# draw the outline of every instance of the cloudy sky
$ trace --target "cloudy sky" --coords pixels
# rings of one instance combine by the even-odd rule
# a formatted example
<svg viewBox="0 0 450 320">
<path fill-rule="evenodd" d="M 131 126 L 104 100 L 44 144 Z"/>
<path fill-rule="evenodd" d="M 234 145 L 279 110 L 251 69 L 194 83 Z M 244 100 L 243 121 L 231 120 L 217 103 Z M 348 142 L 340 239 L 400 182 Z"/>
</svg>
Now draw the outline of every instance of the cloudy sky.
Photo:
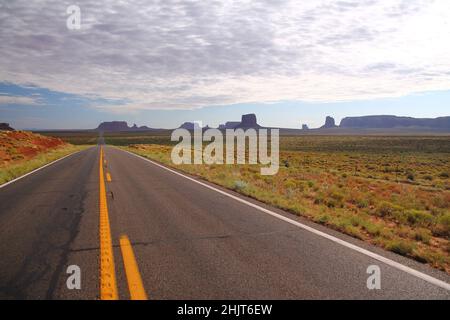
<svg viewBox="0 0 450 320">
<path fill-rule="evenodd" d="M 89 128 L 104 120 L 122 119 L 156 127 L 173 127 L 184 121 L 201 120 L 211 125 L 238 118 L 243 112 L 255 112 L 263 125 L 298 127 L 304 122 L 317 127 L 329 113 L 339 119 L 346 115 L 389 114 L 433 117 L 450 114 L 450 1 L 446 0 L 322 0 L 220 1 L 126 0 L 118 1 L 96 0 L 60 1 L 0 0 L 0 122 L 5 121 L 22 128 Z M 77 4 L 81 11 L 81 27 L 78 31 L 67 28 L 67 7 Z"/>
</svg>

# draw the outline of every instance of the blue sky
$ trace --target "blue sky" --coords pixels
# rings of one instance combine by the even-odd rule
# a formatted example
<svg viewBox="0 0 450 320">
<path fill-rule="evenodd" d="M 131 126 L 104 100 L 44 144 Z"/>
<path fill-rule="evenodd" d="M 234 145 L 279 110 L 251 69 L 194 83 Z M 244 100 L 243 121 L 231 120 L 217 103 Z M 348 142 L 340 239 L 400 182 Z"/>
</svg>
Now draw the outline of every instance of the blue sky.
<svg viewBox="0 0 450 320">
<path fill-rule="evenodd" d="M 129 0 L 116 1 L 98 0 L 77 0 L 75 8 L 70 0 L 0 1 L 0 29 L 7 32 L 0 32 L 0 121 L 9 122 L 17 128 L 47 128 L 51 129 L 94 128 L 102 121 L 123 120 L 140 125 L 173 128 L 185 121 L 201 121 L 212 126 L 228 120 L 238 120 L 243 113 L 256 113 L 262 125 L 298 128 L 303 122 L 315 128 L 322 124 L 326 115 L 334 116 L 338 122 L 343 116 L 378 114 L 386 114 L 423 117 L 449 116 L 450 79 L 450 1 L 446 0 L 253 0 L 193 1 L 175 0 L 155 1 Z"/>
<path fill-rule="evenodd" d="M 420 117 L 427 117 L 450 116 L 450 91 L 433 92 L 410 95 L 403 97 L 332 103 L 309 103 L 298 101 L 284 101 L 273 103 L 250 103 L 219 106 L 211 106 L 190 110 L 136 110 L 129 113 L 116 113 L 108 109 L 99 109 L 94 106 L 108 104 L 113 108 L 117 106 L 118 102 L 95 98 L 88 98 L 72 94 L 57 92 L 30 86 L 26 87 L 10 84 L 0 83 L 0 97 L 17 97 L 31 98 L 30 103 L 21 104 L 19 99 L 13 103 L 0 104 L 0 122 L 8 122 L 14 127 L 20 129 L 87 129 L 94 128 L 102 121 L 122 120 L 139 125 L 145 125 L 157 128 L 175 128 L 185 121 L 202 121 L 204 125 L 217 126 L 221 123 L 228 121 L 239 120 L 242 114 L 249 113 L 257 114 L 258 122 L 265 126 L 300 128 L 304 122 L 311 127 L 318 127 L 324 123 L 325 116 L 330 115 L 334 117 L 338 123 L 344 116 L 355 116 L 381 114 Z"/>
</svg>

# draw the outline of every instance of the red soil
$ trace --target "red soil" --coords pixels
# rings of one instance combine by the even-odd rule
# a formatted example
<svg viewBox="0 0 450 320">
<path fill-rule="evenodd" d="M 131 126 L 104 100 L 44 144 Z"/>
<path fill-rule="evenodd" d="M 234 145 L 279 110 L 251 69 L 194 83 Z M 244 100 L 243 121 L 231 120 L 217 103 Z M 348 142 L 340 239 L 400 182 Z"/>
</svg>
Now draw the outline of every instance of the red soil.
<svg viewBox="0 0 450 320">
<path fill-rule="evenodd" d="M 49 150 L 58 148 L 67 144 L 59 138 L 48 137 L 24 131 L 0 131 L 0 166 L 8 164 L 11 162 L 22 161 L 30 159 L 42 153 L 49 151 Z"/>
</svg>

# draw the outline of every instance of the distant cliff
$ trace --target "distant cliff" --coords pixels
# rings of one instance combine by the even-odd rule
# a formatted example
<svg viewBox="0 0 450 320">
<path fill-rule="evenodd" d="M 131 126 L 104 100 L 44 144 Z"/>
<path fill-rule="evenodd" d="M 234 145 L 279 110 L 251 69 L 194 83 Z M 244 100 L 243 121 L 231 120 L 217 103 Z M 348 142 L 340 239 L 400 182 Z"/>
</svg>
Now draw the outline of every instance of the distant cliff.
<svg viewBox="0 0 450 320">
<path fill-rule="evenodd" d="M 253 128 L 255 129 L 260 128 L 260 125 L 258 125 L 256 115 L 254 114 L 246 114 L 241 116 L 241 123 L 236 126 L 236 128 L 240 128 L 244 129 Z"/>
<path fill-rule="evenodd" d="M 224 124 L 219 125 L 218 129 L 234 129 L 241 123 L 238 121 L 229 121 Z"/>
<path fill-rule="evenodd" d="M 348 117 L 342 119 L 339 127 L 344 128 L 389 128 L 412 127 L 420 127 L 436 129 L 450 129 L 450 117 L 428 118 L 422 118 L 402 117 L 386 115 L 376 115 L 374 116 Z"/>
<path fill-rule="evenodd" d="M 257 129 L 262 127 L 257 123 L 257 119 L 255 114 L 244 114 L 246 115 L 242 115 L 241 120 L 240 122 L 236 121 L 229 121 L 224 124 L 219 125 L 219 129 L 237 129 L 239 128 L 246 129 L 252 128 Z"/>
<path fill-rule="evenodd" d="M 333 117 L 327 116 L 326 119 L 325 123 L 321 128 L 321 129 L 325 129 L 334 128 L 336 127 L 335 123 L 335 119 Z"/>
<path fill-rule="evenodd" d="M 98 126 L 96 130 L 99 131 L 109 132 L 128 131 L 140 131 L 153 130 L 147 126 L 143 126 L 139 127 L 135 124 L 131 127 L 129 127 L 126 121 L 112 121 L 110 122 L 103 122 Z"/>
</svg>

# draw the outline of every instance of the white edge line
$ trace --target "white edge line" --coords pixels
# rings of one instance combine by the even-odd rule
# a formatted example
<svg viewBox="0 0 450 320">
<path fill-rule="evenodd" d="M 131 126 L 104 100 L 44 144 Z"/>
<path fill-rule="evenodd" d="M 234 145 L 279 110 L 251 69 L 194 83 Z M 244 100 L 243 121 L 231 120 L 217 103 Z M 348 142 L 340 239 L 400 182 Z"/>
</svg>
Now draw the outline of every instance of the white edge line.
<svg viewBox="0 0 450 320">
<path fill-rule="evenodd" d="M 85 149 L 73 152 L 67 155 L 57 159 L 49 163 L 35 169 L 23 175 L 16 178 L 1 185 L 0 184 L 0 189 L 21 179 L 49 166 L 68 157 L 85 150 L 90 149 L 88 148 L 86 149 Z"/>
<path fill-rule="evenodd" d="M 279 214 L 243 199 L 221 190 L 176 171 L 137 154 L 118 148 L 116 148 L 149 162 L 155 165 L 180 176 L 233 199 L 256 209 L 284 221 L 320 236 L 365 255 L 391 266 L 439 287 L 450 291 L 450 284 L 404 265 L 375 253 L 328 234 Z"/>
</svg>

